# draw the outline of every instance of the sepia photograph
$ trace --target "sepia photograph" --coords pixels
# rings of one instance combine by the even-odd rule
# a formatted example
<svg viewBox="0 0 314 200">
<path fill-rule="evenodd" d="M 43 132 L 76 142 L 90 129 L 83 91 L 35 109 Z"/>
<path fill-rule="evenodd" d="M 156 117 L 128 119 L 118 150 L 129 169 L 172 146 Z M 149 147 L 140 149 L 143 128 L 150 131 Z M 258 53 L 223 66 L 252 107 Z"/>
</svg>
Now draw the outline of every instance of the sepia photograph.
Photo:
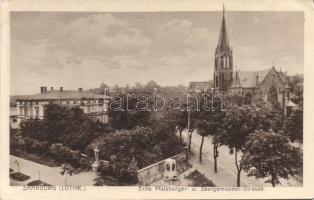
<svg viewBox="0 0 314 200">
<path fill-rule="evenodd" d="M 268 188 L 303 188 L 305 139 L 304 129 L 305 19 L 305 12 L 301 10 L 234 10 L 231 3 L 220 2 L 215 10 L 105 11 L 66 11 L 14 10 L 9 12 L 9 23 L 8 92 L 8 140 L 3 142 L 8 144 L 8 167 L 6 175 L 10 186 L 22 186 L 23 190 L 73 190 L 82 191 L 91 186 L 97 188 L 115 188 L 110 186 L 135 186 L 137 191 L 186 192 L 193 188 L 199 192 L 214 191 L 257 191 L 261 193 Z"/>
</svg>

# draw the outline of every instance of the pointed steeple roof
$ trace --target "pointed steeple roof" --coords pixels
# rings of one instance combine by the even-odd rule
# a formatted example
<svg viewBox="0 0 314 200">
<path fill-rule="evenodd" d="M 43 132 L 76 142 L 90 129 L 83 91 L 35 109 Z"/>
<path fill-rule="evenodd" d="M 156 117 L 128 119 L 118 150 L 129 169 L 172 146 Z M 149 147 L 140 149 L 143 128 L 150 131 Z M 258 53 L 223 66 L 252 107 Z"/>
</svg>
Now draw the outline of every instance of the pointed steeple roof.
<svg viewBox="0 0 314 200">
<path fill-rule="evenodd" d="M 221 27 L 220 32 L 219 39 L 217 47 L 217 49 L 222 50 L 220 51 L 226 50 L 230 50 L 230 47 L 228 37 L 226 25 L 225 18 L 225 9 L 223 5 L 223 15 Z"/>
</svg>

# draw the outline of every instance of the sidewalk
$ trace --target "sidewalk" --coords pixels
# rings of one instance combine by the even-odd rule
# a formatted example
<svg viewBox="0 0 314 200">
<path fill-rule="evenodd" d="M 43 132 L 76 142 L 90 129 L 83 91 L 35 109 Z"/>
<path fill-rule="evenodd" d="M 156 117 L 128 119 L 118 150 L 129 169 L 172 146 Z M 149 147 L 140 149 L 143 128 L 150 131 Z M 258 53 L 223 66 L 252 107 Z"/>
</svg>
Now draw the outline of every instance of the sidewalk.
<svg viewBox="0 0 314 200">
<path fill-rule="evenodd" d="M 190 163 L 202 173 L 209 179 L 213 181 L 217 186 L 236 186 L 236 176 L 237 172 L 235 164 L 234 154 L 230 155 L 229 152 L 229 148 L 225 146 L 220 146 L 218 150 L 219 152 L 219 156 L 217 162 L 218 173 L 214 173 L 213 143 L 210 136 L 204 138 L 202 163 L 199 163 L 199 148 L 201 141 L 201 136 L 194 130 L 192 138 L 192 143 L 191 148 L 192 154 L 190 157 Z M 271 187 L 271 183 L 265 183 L 263 179 L 257 179 L 254 177 L 247 177 L 245 172 L 241 171 L 241 186 Z M 291 177 L 291 178 L 287 180 L 281 179 L 281 185 L 278 185 L 278 187 L 286 187 L 284 186 L 292 187 L 302 187 L 302 182 L 298 181 Z M 182 134 L 183 139 L 188 145 L 188 134 L 185 129 Z"/>
<path fill-rule="evenodd" d="M 65 181 L 66 175 L 63 176 L 60 174 L 61 170 L 62 172 L 61 167 L 50 167 L 40 164 L 27 160 L 11 155 L 10 156 L 10 168 L 14 170 L 14 172 L 17 172 L 18 170 L 17 166 L 14 162 L 17 160 L 19 164 L 20 168 L 20 172 L 31 177 L 31 178 L 23 182 L 21 182 L 10 179 L 10 184 L 13 185 L 25 185 L 30 182 L 39 179 L 39 170 L 40 172 L 40 180 L 52 185 L 65 185 Z M 75 185 L 92 186 L 94 183 L 94 178 L 96 178 L 96 175 L 88 172 L 82 172 L 78 174 L 73 174 L 72 176 L 68 176 L 67 181 L 67 185 Z"/>
</svg>

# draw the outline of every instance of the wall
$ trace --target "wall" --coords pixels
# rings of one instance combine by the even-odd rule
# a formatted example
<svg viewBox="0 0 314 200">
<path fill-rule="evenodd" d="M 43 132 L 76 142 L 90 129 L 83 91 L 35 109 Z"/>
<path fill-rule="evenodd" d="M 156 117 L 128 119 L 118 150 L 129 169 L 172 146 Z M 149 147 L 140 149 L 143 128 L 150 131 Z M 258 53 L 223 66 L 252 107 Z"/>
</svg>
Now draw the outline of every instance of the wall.
<svg viewBox="0 0 314 200">
<path fill-rule="evenodd" d="M 139 184 L 142 185 L 147 185 L 151 184 L 151 183 L 161 179 L 162 177 L 163 179 L 164 165 L 166 160 L 169 159 L 169 158 L 166 159 L 148 166 L 139 170 L 138 171 L 138 176 Z M 177 161 L 177 165 L 183 161 L 185 160 L 185 154 L 183 153 L 179 154 L 178 154 L 170 158 L 174 159 Z"/>
</svg>

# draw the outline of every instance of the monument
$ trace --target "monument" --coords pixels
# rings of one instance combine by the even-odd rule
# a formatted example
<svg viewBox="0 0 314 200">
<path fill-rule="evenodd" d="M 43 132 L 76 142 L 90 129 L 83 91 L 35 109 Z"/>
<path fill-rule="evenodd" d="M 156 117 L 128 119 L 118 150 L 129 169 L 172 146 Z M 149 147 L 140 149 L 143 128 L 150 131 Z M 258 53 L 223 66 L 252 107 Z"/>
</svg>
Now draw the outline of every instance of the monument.
<svg viewBox="0 0 314 200">
<path fill-rule="evenodd" d="M 97 146 L 94 150 L 95 156 L 95 162 L 91 165 L 92 169 L 92 172 L 96 174 L 98 174 L 98 169 L 100 166 L 99 155 L 99 151 L 100 151 Z"/>
<path fill-rule="evenodd" d="M 173 182 L 178 180 L 177 173 L 177 171 L 176 160 L 172 159 L 167 159 L 165 162 L 164 180 L 164 181 L 168 181 L 172 183 L 173 183 Z"/>
</svg>

